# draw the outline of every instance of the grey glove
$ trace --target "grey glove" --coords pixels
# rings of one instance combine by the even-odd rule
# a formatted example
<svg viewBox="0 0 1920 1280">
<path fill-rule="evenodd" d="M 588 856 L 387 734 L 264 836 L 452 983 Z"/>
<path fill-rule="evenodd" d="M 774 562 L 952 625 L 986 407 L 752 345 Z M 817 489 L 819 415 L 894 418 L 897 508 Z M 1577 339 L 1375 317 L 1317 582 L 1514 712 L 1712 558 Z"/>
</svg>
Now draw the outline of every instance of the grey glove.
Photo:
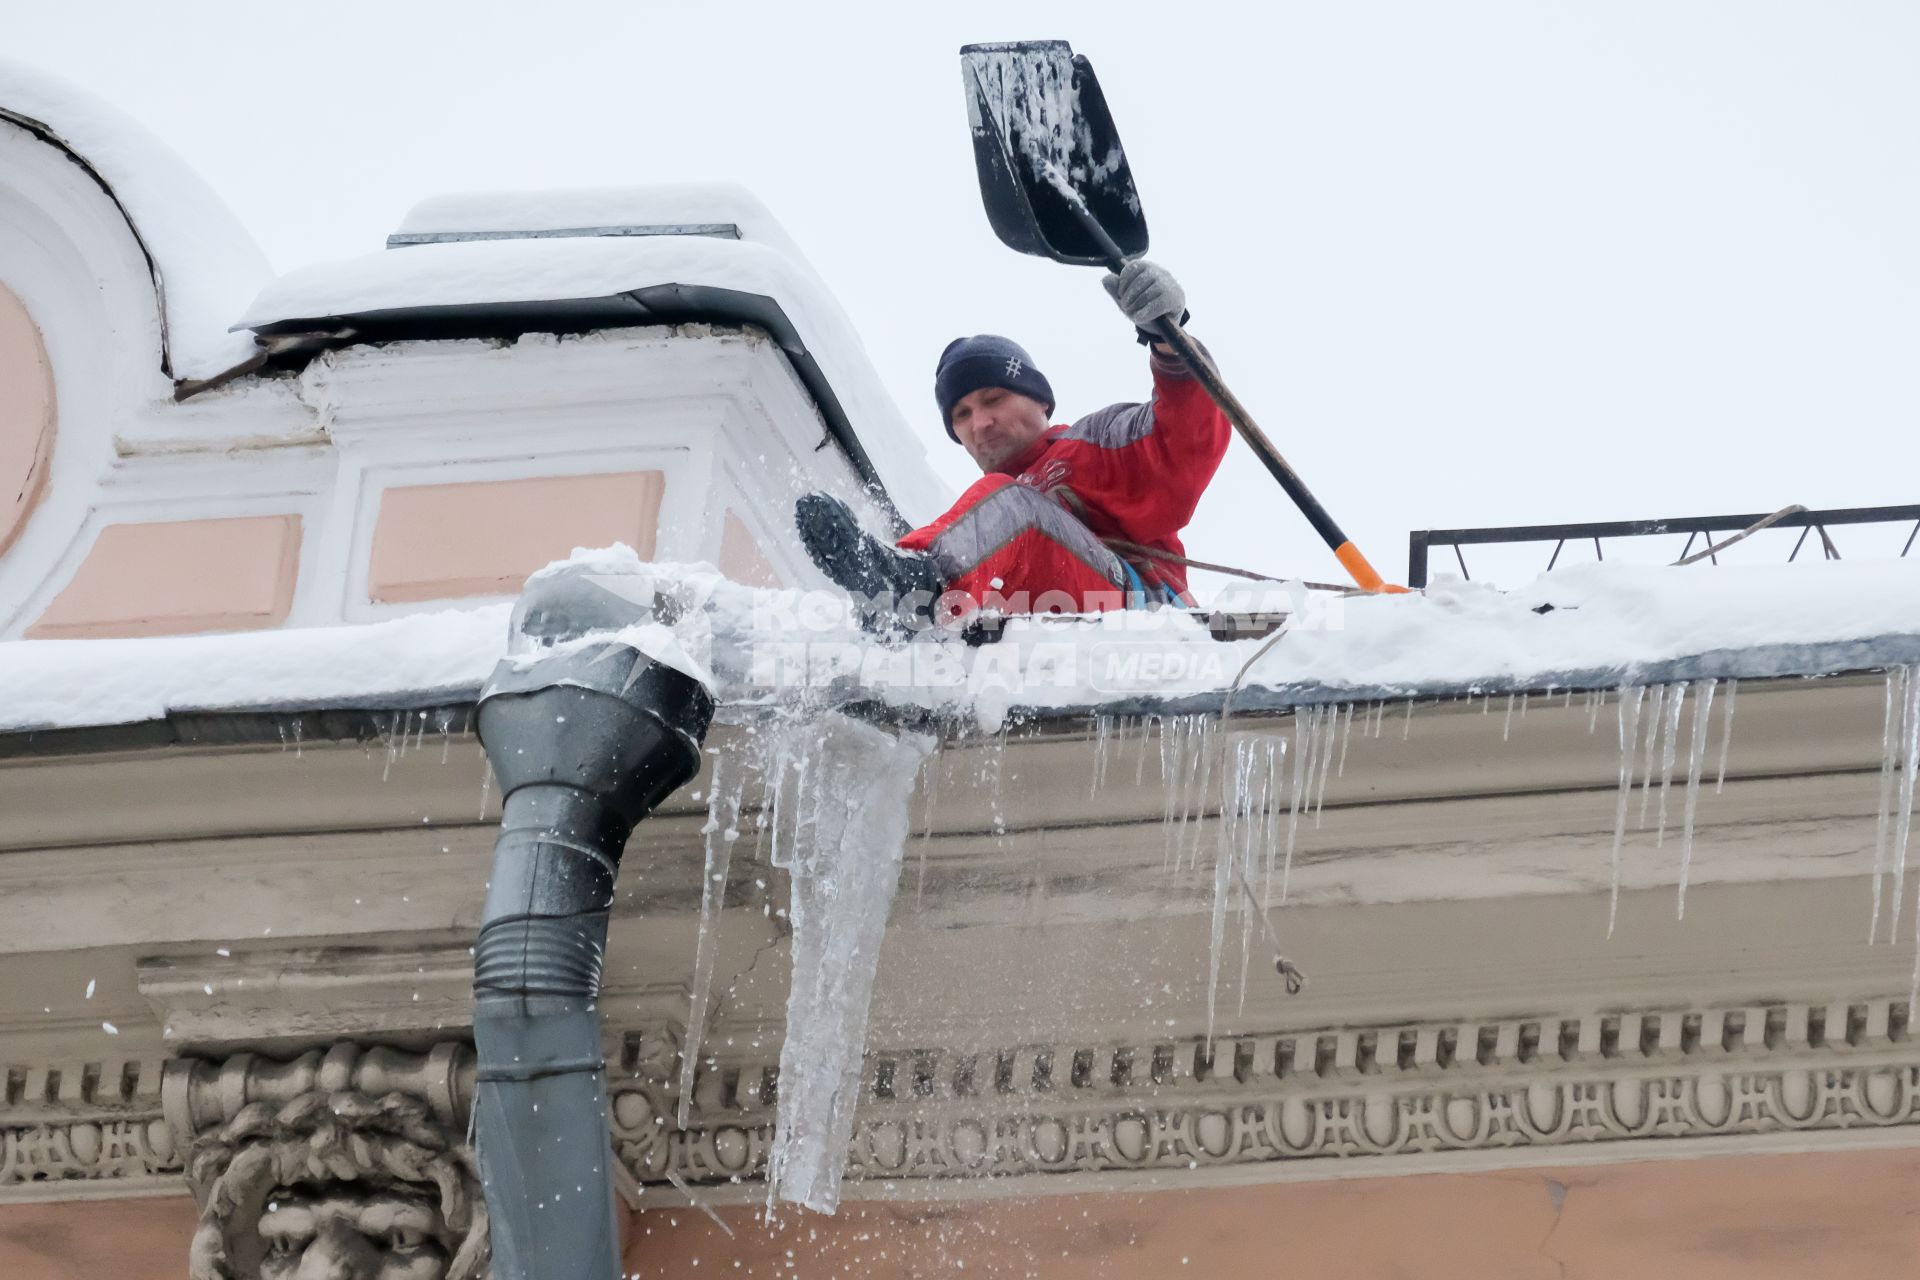
<svg viewBox="0 0 1920 1280">
<path fill-rule="evenodd" d="M 1145 259 L 1137 259 L 1127 263 L 1120 273 L 1108 273 L 1101 282 L 1126 316 L 1137 328 L 1146 329 L 1156 321 L 1167 316 L 1181 317 L 1185 311 L 1185 292 L 1167 269 Z"/>
</svg>

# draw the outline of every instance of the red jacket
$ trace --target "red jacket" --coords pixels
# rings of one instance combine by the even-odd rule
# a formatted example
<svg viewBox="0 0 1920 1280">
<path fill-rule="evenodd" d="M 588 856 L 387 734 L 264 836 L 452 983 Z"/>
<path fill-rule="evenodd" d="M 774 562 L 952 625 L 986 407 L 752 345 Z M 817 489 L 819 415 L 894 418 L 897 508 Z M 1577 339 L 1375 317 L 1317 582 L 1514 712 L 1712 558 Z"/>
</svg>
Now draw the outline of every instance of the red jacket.
<svg viewBox="0 0 1920 1280">
<path fill-rule="evenodd" d="M 1051 496 L 1101 538 L 1117 538 L 1184 557 L 1178 533 L 1190 520 L 1201 496 L 1222 461 L 1231 435 L 1231 424 L 1181 360 L 1155 352 L 1150 355 L 1155 395 L 1145 404 L 1112 404 L 1069 424 L 1052 426 L 1029 451 L 1000 469 L 1021 483 Z M 1151 588 L 1162 582 L 1184 596 L 1188 582 L 1184 564 L 1121 552 Z M 900 547 L 921 550 L 959 513 L 958 509 L 899 540 Z"/>
</svg>

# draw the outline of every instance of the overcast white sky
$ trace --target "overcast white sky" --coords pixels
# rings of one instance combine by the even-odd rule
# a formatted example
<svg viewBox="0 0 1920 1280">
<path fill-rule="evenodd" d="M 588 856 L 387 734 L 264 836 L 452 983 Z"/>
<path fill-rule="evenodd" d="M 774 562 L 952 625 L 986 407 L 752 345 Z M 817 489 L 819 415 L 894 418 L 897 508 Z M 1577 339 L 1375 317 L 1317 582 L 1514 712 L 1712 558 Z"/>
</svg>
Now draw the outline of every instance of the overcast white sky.
<svg viewBox="0 0 1920 1280">
<path fill-rule="evenodd" d="M 956 488 L 972 468 L 941 432 L 929 390 L 934 356 L 957 333 L 1003 331 L 1027 345 L 1055 385 L 1065 418 L 1147 391 L 1142 355 L 1091 272 L 1014 255 L 988 231 L 975 188 L 955 51 L 967 40 L 1066 38 L 1095 62 L 1131 159 L 1153 234 L 1152 254 L 1187 284 L 1196 331 L 1294 466 L 1383 571 L 1400 576 L 1409 528 L 1920 502 L 1920 7 L 1903 0 L 1625 0 L 1550 2 L 952 4 L 634 3 L 110 3 L 10 4 L 4 50 L 110 98 L 169 141 L 228 200 L 280 270 L 375 249 L 412 203 L 432 193 L 726 178 L 752 187 L 785 223 L 860 327 L 881 374 Z M 1191 555 L 1336 579 L 1338 569 L 1254 458 L 1237 442 L 1187 535 Z"/>
</svg>

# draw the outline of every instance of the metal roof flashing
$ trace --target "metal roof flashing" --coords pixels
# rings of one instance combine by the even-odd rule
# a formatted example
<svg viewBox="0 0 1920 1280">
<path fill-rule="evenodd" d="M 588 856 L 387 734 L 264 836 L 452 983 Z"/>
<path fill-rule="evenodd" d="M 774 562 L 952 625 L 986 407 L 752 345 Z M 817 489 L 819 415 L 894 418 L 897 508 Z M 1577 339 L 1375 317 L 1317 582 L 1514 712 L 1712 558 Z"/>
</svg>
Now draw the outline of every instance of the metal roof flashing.
<svg viewBox="0 0 1920 1280">
<path fill-rule="evenodd" d="M 617 328 L 678 325 L 699 322 L 753 326 L 764 331 L 784 355 L 817 408 L 826 431 L 879 504 L 903 531 L 906 527 L 872 459 L 855 432 L 849 414 L 818 361 L 779 302 L 771 296 L 712 286 L 666 283 L 595 297 L 420 305 L 279 320 L 252 327 L 262 339 L 312 333 L 340 333 L 337 341 L 301 345 L 302 357 L 309 358 L 323 346 L 375 344 L 412 340 L 453 340 L 480 337 L 515 337 L 528 333 L 577 334 Z"/>
<path fill-rule="evenodd" d="M 737 240 L 744 238 L 737 223 L 706 223 L 636 224 L 551 228 L 450 231 L 396 232 L 387 238 L 386 247 L 392 249 L 424 244 L 476 241 L 555 238 L 594 238 L 646 236 L 698 236 Z"/>
</svg>

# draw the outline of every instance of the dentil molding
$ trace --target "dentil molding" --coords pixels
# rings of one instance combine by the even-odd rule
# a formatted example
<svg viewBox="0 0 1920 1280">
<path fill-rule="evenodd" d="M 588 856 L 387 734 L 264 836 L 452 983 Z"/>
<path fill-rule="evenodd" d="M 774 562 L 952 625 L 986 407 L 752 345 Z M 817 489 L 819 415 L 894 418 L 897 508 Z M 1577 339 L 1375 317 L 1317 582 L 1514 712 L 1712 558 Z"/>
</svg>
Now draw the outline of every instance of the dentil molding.
<svg viewBox="0 0 1920 1280">
<path fill-rule="evenodd" d="M 1017 1178 L 1026 1190 L 1244 1182 L 1920 1142 L 1920 1055 L 1904 995 L 1858 999 L 1420 1023 L 1114 1044 L 1026 1044 L 982 1052 L 924 1048 L 871 1050 L 849 1160 L 850 1195 L 920 1197 L 990 1192 Z M 191 1113 L 177 1092 L 162 1109 L 159 1063 L 115 1062 L 9 1067 L 0 1121 L 0 1201 L 180 1192 L 187 1125 L 205 1130 L 207 1106 L 238 1107 L 266 1078 L 241 1055 L 220 1069 L 177 1061 L 165 1067 L 177 1090 L 193 1081 Z M 755 1196 L 772 1137 L 778 1058 L 711 1063 L 697 1075 L 687 1128 L 677 1126 L 678 1026 L 616 1029 L 620 1052 L 609 1071 L 611 1141 L 637 1186 L 684 1184 L 712 1201 Z M 440 1093 L 409 1083 L 458 1134 L 470 1089 L 471 1057 L 443 1047 L 433 1069 L 409 1065 Z M 388 1071 L 389 1050 L 353 1050 L 357 1072 Z"/>
</svg>

